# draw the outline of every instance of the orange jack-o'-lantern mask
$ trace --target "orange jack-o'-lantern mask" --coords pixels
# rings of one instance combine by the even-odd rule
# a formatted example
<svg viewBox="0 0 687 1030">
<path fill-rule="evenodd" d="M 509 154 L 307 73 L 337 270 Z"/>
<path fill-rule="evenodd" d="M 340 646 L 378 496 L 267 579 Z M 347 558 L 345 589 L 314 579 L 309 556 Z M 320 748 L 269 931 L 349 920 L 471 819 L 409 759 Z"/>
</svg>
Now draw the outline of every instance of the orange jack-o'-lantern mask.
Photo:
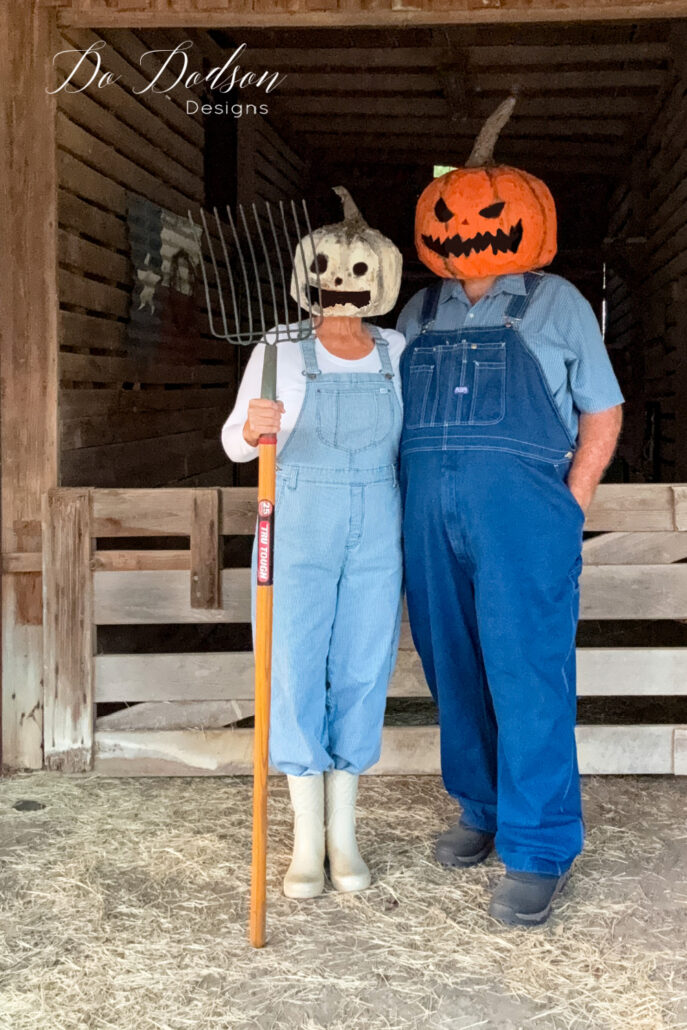
<svg viewBox="0 0 687 1030">
<path fill-rule="evenodd" d="M 440 277 L 462 279 L 478 278 L 526 271 L 547 265 L 556 254 L 556 214 L 554 201 L 548 188 L 542 181 L 522 170 L 493 164 L 493 149 L 498 133 L 511 113 L 515 100 L 509 97 L 486 122 L 465 167 L 453 170 L 436 179 L 426 187 L 418 201 L 415 224 L 415 241 L 418 254 L 423 263 Z"/>
</svg>

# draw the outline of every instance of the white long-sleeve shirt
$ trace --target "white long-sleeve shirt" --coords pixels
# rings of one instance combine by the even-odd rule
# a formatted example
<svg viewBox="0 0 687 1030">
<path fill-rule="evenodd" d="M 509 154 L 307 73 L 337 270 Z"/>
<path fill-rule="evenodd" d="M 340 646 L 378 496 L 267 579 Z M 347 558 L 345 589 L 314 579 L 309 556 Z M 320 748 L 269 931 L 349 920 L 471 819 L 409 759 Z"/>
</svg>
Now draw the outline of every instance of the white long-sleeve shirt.
<svg viewBox="0 0 687 1030">
<path fill-rule="evenodd" d="M 249 401 L 260 397 L 263 364 L 266 344 L 257 344 L 251 354 L 240 385 L 235 405 L 222 429 L 221 438 L 225 452 L 233 462 L 247 462 L 258 456 L 258 448 L 250 446 L 243 437 L 243 428 L 247 418 Z M 284 405 L 285 411 L 282 417 L 281 429 L 277 437 L 277 454 L 282 449 L 296 423 L 305 396 L 306 382 L 300 345 L 296 342 L 283 341 L 278 343 L 277 378 L 277 397 Z M 365 358 L 347 359 L 332 355 L 316 338 L 316 354 L 319 367 L 323 373 L 360 372 L 377 372 L 381 368 L 376 346 Z M 401 387 L 399 371 L 400 356 L 405 346 L 405 337 L 395 329 L 379 329 L 388 344 L 389 355 L 395 375 L 393 382 L 401 403 Z"/>
</svg>

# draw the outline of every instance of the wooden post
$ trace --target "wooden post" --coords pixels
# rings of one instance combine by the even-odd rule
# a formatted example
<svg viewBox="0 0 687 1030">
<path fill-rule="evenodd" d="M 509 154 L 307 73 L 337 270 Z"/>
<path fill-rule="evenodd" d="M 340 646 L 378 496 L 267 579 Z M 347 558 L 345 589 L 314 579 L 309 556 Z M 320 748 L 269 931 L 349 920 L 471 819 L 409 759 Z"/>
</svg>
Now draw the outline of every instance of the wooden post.
<svg viewBox="0 0 687 1030">
<path fill-rule="evenodd" d="M 45 765 L 50 769 L 68 772 L 86 771 L 92 767 L 94 714 L 93 687 L 93 573 L 92 506 L 90 489 L 64 488 L 48 491 L 44 497 L 43 520 L 44 681 L 45 687 L 44 740 Z"/>
<path fill-rule="evenodd" d="M 190 543 L 191 599 L 191 607 L 198 608 L 218 609 L 222 607 L 220 540 L 219 530 L 221 525 L 220 503 L 221 495 L 219 489 L 193 489 L 192 499 Z"/>
<path fill-rule="evenodd" d="M 58 481 L 57 421 L 57 298 L 55 97 L 45 91 L 54 85 L 52 57 L 58 47 L 55 28 L 56 11 L 29 0 L 22 3 L 0 3 L 2 123 L 0 214 L 0 249 L 3 255 L 4 272 L 0 300 L 1 538 L 3 554 L 37 552 L 40 548 L 41 495 Z M 40 573 L 26 571 L 2 573 L 2 696 L 4 764 L 14 768 L 42 766 L 42 639 Z"/>
</svg>

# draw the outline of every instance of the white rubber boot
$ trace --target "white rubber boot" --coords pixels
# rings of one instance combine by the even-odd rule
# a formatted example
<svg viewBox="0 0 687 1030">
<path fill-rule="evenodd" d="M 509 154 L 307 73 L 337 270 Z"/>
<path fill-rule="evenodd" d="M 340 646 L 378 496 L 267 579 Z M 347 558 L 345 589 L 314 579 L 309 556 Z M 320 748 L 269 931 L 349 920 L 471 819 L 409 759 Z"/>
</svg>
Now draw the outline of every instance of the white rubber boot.
<svg viewBox="0 0 687 1030">
<path fill-rule="evenodd" d="M 358 785 L 358 776 L 341 770 L 333 770 L 325 774 L 326 812 L 326 843 L 330 866 L 330 875 L 332 883 L 337 891 L 346 892 L 360 891 L 368 887 L 371 881 L 370 871 L 360 855 L 357 844 L 355 830 L 355 809 Z"/>
<path fill-rule="evenodd" d="M 283 892 L 288 898 L 302 899 L 314 897 L 322 893 L 324 885 L 324 863 L 325 851 L 324 828 L 324 786 L 322 774 L 287 777 L 294 815 L 294 842 L 292 860 L 283 882 Z"/>
</svg>

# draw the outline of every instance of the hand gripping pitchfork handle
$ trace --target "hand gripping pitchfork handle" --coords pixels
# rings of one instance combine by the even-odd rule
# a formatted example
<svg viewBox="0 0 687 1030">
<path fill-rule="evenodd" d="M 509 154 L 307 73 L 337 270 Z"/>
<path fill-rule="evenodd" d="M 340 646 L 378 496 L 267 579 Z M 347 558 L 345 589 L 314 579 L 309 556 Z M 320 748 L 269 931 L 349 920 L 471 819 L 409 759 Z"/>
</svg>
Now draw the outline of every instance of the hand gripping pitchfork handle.
<svg viewBox="0 0 687 1030">
<path fill-rule="evenodd" d="M 259 472 L 258 495 L 256 615 L 255 646 L 255 701 L 253 819 L 250 916 L 250 944 L 259 949 L 265 945 L 266 896 L 267 797 L 272 651 L 274 516 L 276 469 L 276 435 L 262 435 L 259 441 Z M 265 399 L 276 400 L 277 347 L 273 344 L 265 347 L 261 395 Z"/>
</svg>

